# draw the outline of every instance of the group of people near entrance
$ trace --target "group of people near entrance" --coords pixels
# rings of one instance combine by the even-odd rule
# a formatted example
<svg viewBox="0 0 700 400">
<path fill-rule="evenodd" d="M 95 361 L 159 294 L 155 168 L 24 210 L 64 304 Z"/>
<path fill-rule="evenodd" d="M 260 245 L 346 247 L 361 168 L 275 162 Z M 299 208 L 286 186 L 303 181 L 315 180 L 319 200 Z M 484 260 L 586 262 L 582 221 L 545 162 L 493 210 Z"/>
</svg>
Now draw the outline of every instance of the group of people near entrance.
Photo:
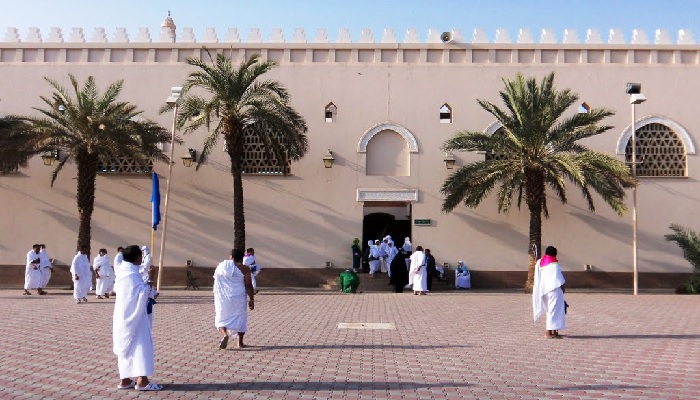
<svg viewBox="0 0 700 400">
<path fill-rule="evenodd" d="M 424 250 L 422 246 L 417 246 L 415 252 L 409 237 L 405 238 L 404 243 L 399 247 L 394 244 L 392 238 L 388 235 L 381 240 L 368 241 L 363 258 L 368 262 L 370 277 L 374 278 L 379 274 L 385 272 L 389 275 L 389 284 L 395 287 L 395 292 L 402 293 L 404 289 L 412 289 L 415 295 L 426 295 L 432 288 L 432 281 L 434 277 L 441 279 L 445 279 L 445 272 L 443 267 L 437 264 L 429 249 Z M 359 238 L 355 238 L 351 247 L 353 258 L 353 271 L 344 271 L 339 278 L 340 290 L 344 292 L 355 293 L 358 288 L 351 285 L 359 284 L 359 279 L 355 275 L 360 271 L 363 255 L 359 245 Z"/>
</svg>

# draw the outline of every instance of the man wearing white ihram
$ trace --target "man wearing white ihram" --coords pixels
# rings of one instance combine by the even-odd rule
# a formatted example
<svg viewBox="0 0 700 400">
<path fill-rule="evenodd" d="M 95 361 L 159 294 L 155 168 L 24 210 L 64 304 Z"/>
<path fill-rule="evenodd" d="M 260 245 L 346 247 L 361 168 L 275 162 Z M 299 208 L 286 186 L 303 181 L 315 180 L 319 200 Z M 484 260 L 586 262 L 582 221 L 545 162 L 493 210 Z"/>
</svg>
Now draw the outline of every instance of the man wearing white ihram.
<svg viewBox="0 0 700 400">
<path fill-rule="evenodd" d="M 217 266 L 214 275 L 214 284 L 213 288 L 215 304 L 215 325 L 221 336 L 219 344 L 219 349 L 225 349 L 228 343 L 230 332 L 237 332 L 237 348 L 244 348 L 243 338 L 247 328 L 248 309 L 254 310 L 254 290 L 252 285 L 251 272 L 249 267 L 243 264 L 244 251 L 238 249 L 232 249 L 229 260 L 223 261 Z M 246 294 L 249 300 L 246 308 Z"/>
<path fill-rule="evenodd" d="M 411 264 L 411 269 L 408 274 L 414 274 L 413 281 L 413 287 L 414 295 L 427 295 L 427 280 L 426 257 L 424 252 L 422 246 L 417 246 L 415 252 L 410 256 Z"/>
<path fill-rule="evenodd" d="M 72 261 L 70 270 L 73 279 L 74 293 L 73 291 L 74 298 L 79 305 L 82 301 L 87 303 L 87 295 L 91 288 L 92 284 L 92 274 L 90 270 L 90 263 L 87 254 L 87 246 L 81 246 L 80 250 L 74 257 Z"/>
<path fill-rule="evenodd" d="M 36 289 L 38 294 L 45 294 L 41 288 L 42 281 L 42 277 L 40 269 L 40 244 L 34 244 L 33 249 L 28 252 L 26 257 L 25 274 L 24 295 L 30 295 L 29 289 Z"/>
<path fill-rule="evenodd" d="M 46 288 L 50 280 L 52 274 L 53 268 L 51 260 L 49 256 L 46 251 L 46 244 L 40 244 L 40 251 L 39 255 L 40 259 L 40 269 L 42 276 L 42 280 L 41 287 L 42 289 Z"/>
<path fill-rule="evenodd" d="M 564 293 L 562 287 L 565 282 L 560 266 L 557 259 L 557 249 L 552 246 L 548 246 L 545 250 L 545 256 L 540 259 L 536 262 L 534 274 L 533 299 L 533 311 L 535 323 L 543 314 L 546 314 L 546 338 L 562 338 L 558 331 L 565 328 L 565 324 L 566 304 L 564 298 Z"/>
<path fill-rule="evenodd" d="M 119 373 L 121 381 L 116 389 L 127 389 L 134 388 L 139 391 L 156 391 L 161 390 L 162 386 L 150 381 L 148 377 L 154 373 L 154 347 L 151 322 L 148 315 L 151 310 L 149 299 L 153 283 L 153 268 L 149 272 L 148 280 L 144 282 L 139 271 L 139 266 L 142 261 L 142 253 L 137 244 L 125 247 L 123 254 L 123 260 L 117 268 L 116 275 L 115 290 L 118 294 L 115 301 L 113 319 L 113 352 L 117 357 Z"/>
<path fill-rule="evenodd" d="M 111 290 L 113 275 L 111 264 L 106 249 L 102 248 L 99 251 L 93 262 L 93 268 L 96 274 L 96 299 L 109 298 L 109 293 Z"/>
</svg>

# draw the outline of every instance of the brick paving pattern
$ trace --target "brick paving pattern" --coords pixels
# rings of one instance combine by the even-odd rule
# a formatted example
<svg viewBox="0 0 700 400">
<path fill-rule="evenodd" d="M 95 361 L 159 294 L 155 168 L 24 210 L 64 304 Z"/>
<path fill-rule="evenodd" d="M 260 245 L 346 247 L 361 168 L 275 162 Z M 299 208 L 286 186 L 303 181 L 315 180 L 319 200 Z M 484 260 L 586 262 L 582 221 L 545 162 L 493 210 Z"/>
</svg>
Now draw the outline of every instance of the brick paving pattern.
<svg viewBox="0 0 700 400">
<path fill-rule="evenodd" d="M 564 340 L 544 339 L 544 321 L 532 324 L 530 295 L 510 292 L 441 292 L 423 296 L 387 293 L 344 294 L 317 290 L 263 288 L 249 317 L 248 348 L 219 350 L 217 334 L 213 325 L 213 298 L 210 291 L 164 290 L 155 309 L 156 372 L 152 379 L 166 387 L 158 394 L 115 389 L 118 380 L 115 356 L 111 352 L 111 323 L 113 300 L 95 300 L 92 295 L 88 304 L 75 305 L 69 291 L 53 289 L 48 296 L 22 296 L 20 290 L 0 290 L 2 333 L 0 340 L 0 399 L 115 399 L 135 397 L 173 399 L 527 399 L 631 399 L 648 398 L 681 399 L 697 398 L 700 391 L 700 303 L 697 297 L 666 294 L 566 293 L 570 306 Z M 337 329 L 339 322 L 392 323 L 395 330 Z"/>
</svg>

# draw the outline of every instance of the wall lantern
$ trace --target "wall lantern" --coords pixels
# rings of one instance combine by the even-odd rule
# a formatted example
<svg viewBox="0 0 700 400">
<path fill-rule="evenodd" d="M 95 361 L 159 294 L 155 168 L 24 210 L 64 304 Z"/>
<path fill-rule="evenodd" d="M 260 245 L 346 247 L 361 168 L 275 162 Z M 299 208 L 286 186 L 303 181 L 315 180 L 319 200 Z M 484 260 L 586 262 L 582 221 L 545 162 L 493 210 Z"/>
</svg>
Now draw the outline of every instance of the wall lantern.
<svg viewBox="0 0 700 400">
<path fill-rule="evenodd" d="M 335 159 L 331 150 L 329 149 L 322 159 L 323 159 L 324 164 L 325 168 L 332 168 Z"/>
<path fill-rule="evenodd" d="M 188 154 L 182 157 L 182 161 L 184 166 L 187 167 L 191 167 L 193 164 L 197 162 L 196 159 L 196 150 L 189 148 L 188 150 Z"/>
<path fill-rule="evenodd" d="M 453 169 L 455 165 L 456 161 L 456 159 L 453 154 L 449 153 L 445 153 L 444 163 L 447 170 L 448 169 Z"/>
<path fill-rule="evenodd" d="M 60 150 L 56 149 L 54 150 L 49 152 L 49 151 L 43 153 L 41 157 L 44 165 L 47 166 L 51 166 L 56 162 L 54 161 L 59 160 L 59 151 Z"/>
</svg>

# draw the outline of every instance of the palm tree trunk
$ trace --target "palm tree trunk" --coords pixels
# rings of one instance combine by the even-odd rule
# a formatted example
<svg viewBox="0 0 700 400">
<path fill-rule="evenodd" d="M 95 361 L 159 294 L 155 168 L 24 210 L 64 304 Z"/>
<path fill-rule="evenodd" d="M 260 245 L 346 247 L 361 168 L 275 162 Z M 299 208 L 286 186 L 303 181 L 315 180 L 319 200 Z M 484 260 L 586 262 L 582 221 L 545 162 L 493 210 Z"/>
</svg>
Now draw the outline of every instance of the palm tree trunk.
<svg viewBox="0 0 700 400">
<path fill-rule="evenodd" d="M 89 153 L 85 151 L 81 151 L 76 158 L 78 168 L 77 191 L 77 202 L 79 217 L 79 224 L 77 250 L 84 246 L 88 248 L 88 258 L 90 253 L 91 233 L 91 219 L 94 208 L 96 180 L 98 161 L 97 155 Z"/>
<path fill-rule="evenodd" d="M 534 285 L 534 270 L 537 258 L 542 256 L 541 239 L 541 228 L 542 226 L 541 211 L 530 211 L 529 236 L 529 241 L 530 245 L 529 252 L 529 262 L 527 278 L 525 286 L 525 293 L 531 293 Z M 537 249 L 537 254 L 535 254 L 534 249 Z"/>
<path fill-rule="evenodd" d="M 244 148 L 243 143 L 243 129 L 237 129 L 227 139 L 228 150 L 231 162 L 231 173 L 233 180 L 233 187 L 234 239 L 233 248 L 238 249 L 245 250 L 245 227 L 244 204 L 242 177 L 242 161 Z"/>
<path fill-rule="evenodd" d="M 542 211 L 544 202 L 545 190 L 545 182 L 543 172 L 538 168 L 526 168 L 525 172 L 526 176 L 526 200 L 530 214 L 529 233 L 529 261 L 527 278 L 524 289 L 526 293 L 531 293 L 534 285 L 534 270 L 537 257 L 542 255 L 541 243 L 542 241 Z M 536 248 L 537 254 L 533 253 Z"/>
</svg>

